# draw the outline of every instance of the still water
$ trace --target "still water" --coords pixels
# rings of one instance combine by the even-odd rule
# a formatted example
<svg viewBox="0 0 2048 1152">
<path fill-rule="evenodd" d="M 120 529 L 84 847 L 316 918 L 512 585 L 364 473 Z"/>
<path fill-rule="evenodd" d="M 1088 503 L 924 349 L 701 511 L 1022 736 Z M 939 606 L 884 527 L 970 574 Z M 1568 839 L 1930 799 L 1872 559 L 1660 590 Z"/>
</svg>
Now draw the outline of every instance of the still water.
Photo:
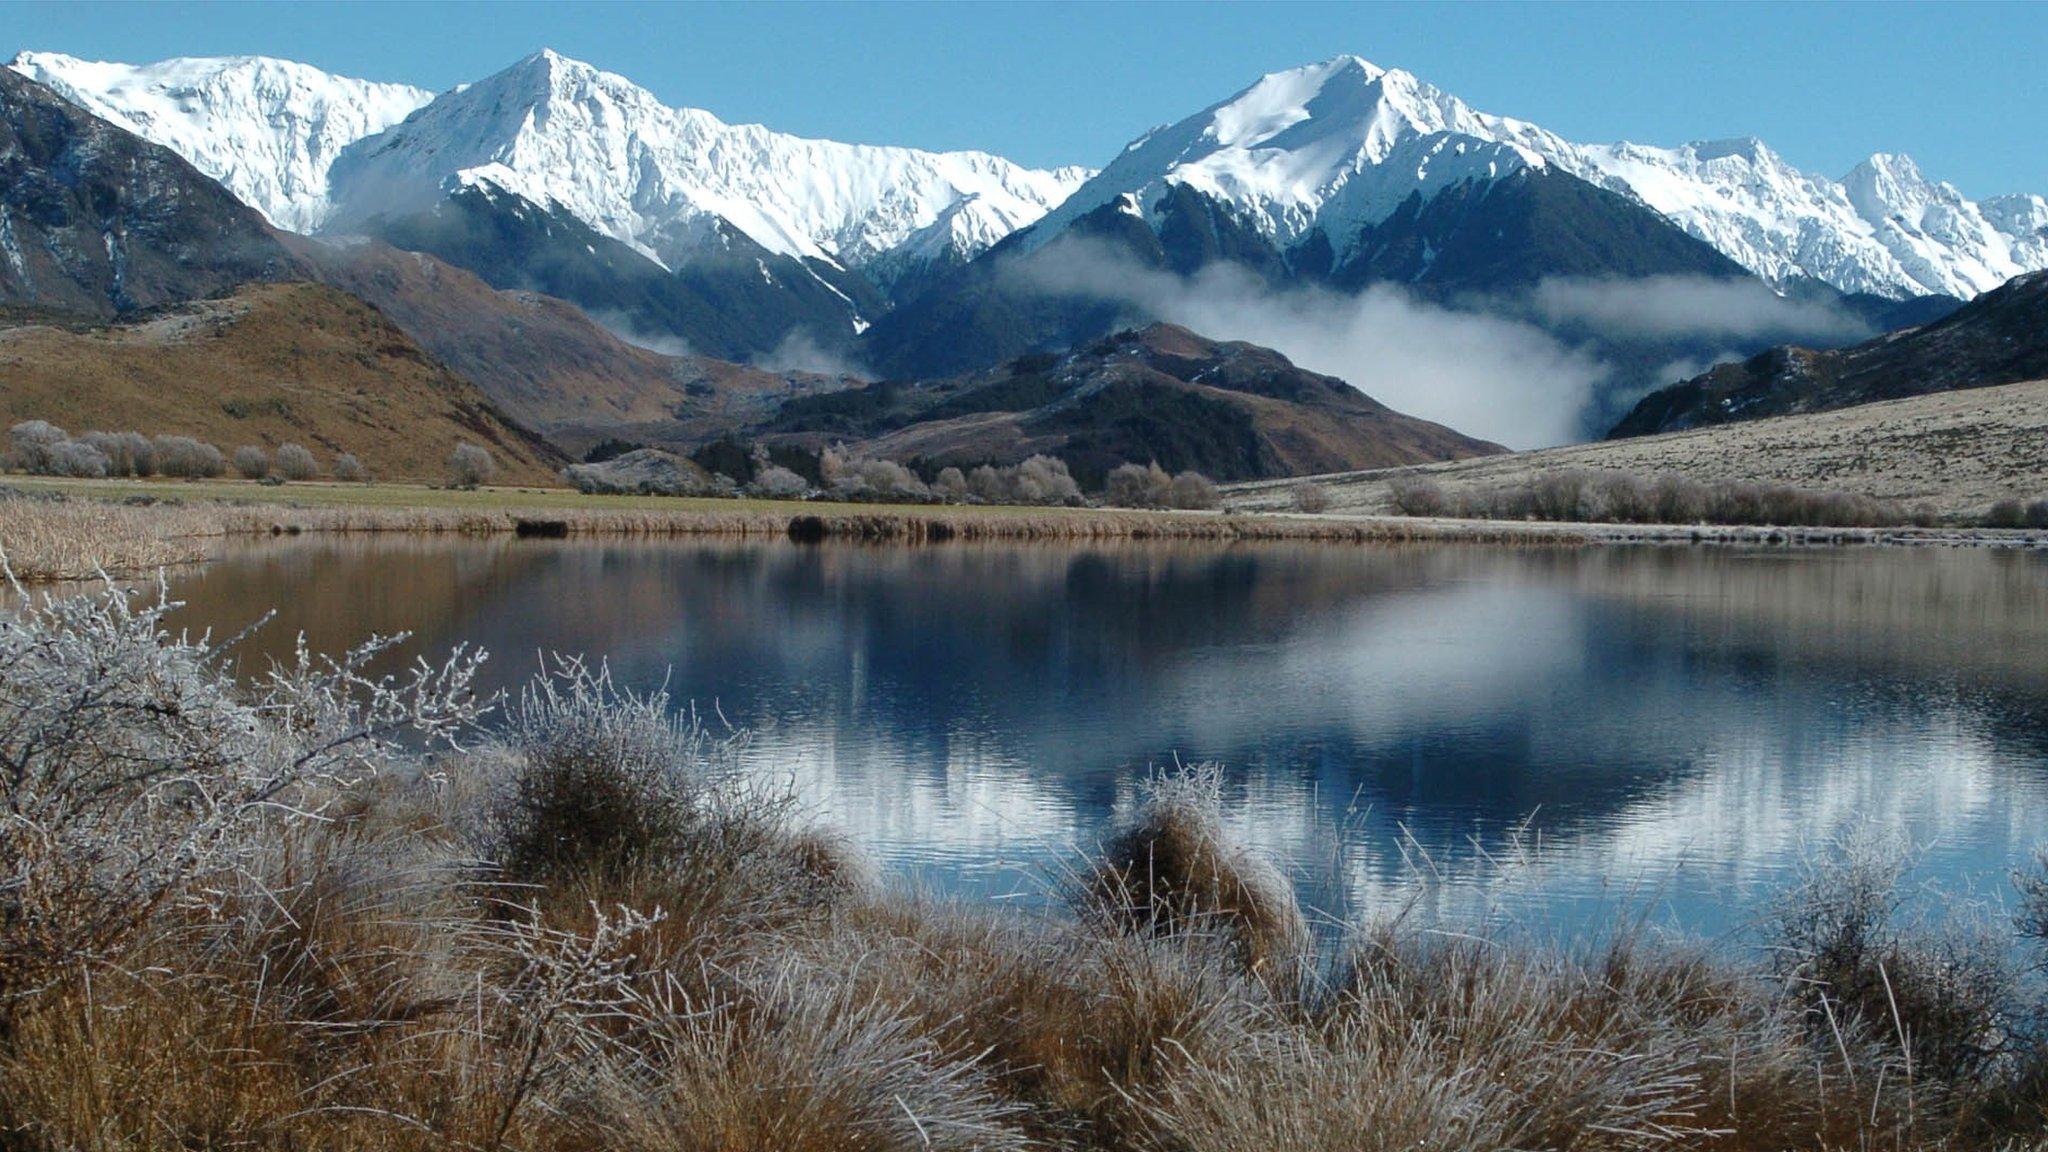
<svg viewBox="0 0 2048 1152">
<path fill-rule="evenodd" d="M 1496 549 L 1470 546 L 800 546 L 782 542 L 371 541 L 288 542 L 247 549 L 177 583 L 186 622 L 237 631 L 272 606 L 279 617 L 248 644 L 246 660 L 285 650 L 300 630 L 318 647 L 337 651 L 373 632 L 412 631 L 421 652 L 468 640 L 489 648 L 495 685 L 516 685 L 548 650 L 605 656 L 621 682 L 668 692 L 753 733 L 747 755 L 760 771 L 782 774 L 891 872 L 948 892 L 1031 901 L 1157 766 L 1220 761 L 1234 830 L 1290 867 L 1309 902 L 1334 918 L 1406 912 L 1461 923 L 1488 916 L 1566 932 L 1626 915 L 1714 938 L 1740 932 L 1804 857 L 1826 852 L 1830 837 L 1874 826 L 1902 831 L 1917 849 L 1917 899 L 2004 898 L 2009 871 L 2048 842 L 2048 554 L 1975 550 Z"/>
</svg>

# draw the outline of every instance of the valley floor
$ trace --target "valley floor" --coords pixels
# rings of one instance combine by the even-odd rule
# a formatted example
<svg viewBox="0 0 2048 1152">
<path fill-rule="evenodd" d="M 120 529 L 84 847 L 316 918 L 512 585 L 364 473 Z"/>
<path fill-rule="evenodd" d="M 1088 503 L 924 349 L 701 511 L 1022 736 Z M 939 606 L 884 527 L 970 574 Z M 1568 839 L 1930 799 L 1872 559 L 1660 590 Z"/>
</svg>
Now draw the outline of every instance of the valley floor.
<svg viewBox="0 0 2048 1152">
<path fill-rule="evenodd" d="M 1996 387 L 1955 391 L 1822 412 L 1750 421 L 1647 437 L 1591 443 L 1427 466 L 1316 477 L 1336 514 L 1391 513 L 1393 485 L 1404 478 L 1423 477 L 1450 490 L 1514 486 L 1546 473 L 1576 469 L 1619 471 L 1645 476 L 1677 474 L 1699 482 L 1778 484 L 1931 506 L 1945 519 L 1980 516 L 1995 500 L 2048 497 L 2048 379 Z M 1298 480 L 1252 482 L 1227 489 L 1227 499 L 1250 510 L 1292 508 Z"/>
<path fill-rule="evenodd" d="M 559 537 L 726 535 L 917 543 L 957 540 L 1161 540 L 1475 543 L 1549 545 L 1641 544 L 1802 545 L 1892 544 L 2048 547 L 2048 531 L 1965 528 L 1833 528 L 1687 524 L 1609 524 L 1431 518 L 1383 514 L 1388 481 L 1418 469 L 1317 478 L 1337 510 L 1315 515 L 1283 512 L 1300 480 L 1252 484 L 1229 490 L 1224 512 L 1001 506 L 898 505 L 580 494 L 566 489 L 508 488 L 453 490 L 414 485 L 302 483 L 277 488 L 246 481 L 80 480 L 16 476 L 0 477 L 0 552 L 17 578 L 34 581 L 142 574 L 167 565 L 205 562 L 235 538 L 312 533 L 400 532 Z M 1501 481 L 1537 473 L 1532 461 L 1551 457 L 1559 468 L 1588 466 L 1570 457 L 1610 447 L 1595 445 L 1419 469 L 1447 480 Z"/>
</svg>

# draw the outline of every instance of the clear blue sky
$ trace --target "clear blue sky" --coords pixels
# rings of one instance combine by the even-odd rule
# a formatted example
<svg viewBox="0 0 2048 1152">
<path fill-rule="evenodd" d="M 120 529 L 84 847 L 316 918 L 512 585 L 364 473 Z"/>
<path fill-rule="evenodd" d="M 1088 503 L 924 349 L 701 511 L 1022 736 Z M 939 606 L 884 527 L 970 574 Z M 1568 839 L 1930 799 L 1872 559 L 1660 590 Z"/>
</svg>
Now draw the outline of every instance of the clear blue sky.
<svg viewBox="0 0 2048 1152">
<path fill-rule="evenodd" d="M 254 53 L 296 58 L 336 72 L 442 88 L 483 76 L 544 45 L 631 77 L 670 103 L 703 107 L 728 120 L 850 141 L 993 150 L 1030 164 L 1104 163 L 1135 134 L 1219 100 L 1263 73 L 1348 52 L 1414 72 L 1485 110 L 1532 120 L 1577 140 L 1665 142 L 1756 134 L 1798 164 L 1836 177 L 1873 150 L 1905 152 L 1973 197 L 2020 190 L 2048 194 L 2048 2 L 1985 3 L 1266 5 L 992 3 L 873 5 L 338 4 L 110 5 L 72 3 L 0 3 L 0 45 L 138 62 L 169 56 Z"/>
</svg>

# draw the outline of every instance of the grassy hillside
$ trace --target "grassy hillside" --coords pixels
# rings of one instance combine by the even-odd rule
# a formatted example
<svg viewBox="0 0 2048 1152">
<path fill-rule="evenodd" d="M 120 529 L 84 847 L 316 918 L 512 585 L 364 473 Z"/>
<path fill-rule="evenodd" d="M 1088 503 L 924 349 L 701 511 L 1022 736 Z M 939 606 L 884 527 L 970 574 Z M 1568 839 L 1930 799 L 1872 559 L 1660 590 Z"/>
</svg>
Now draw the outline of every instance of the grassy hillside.
<svg viewBox="0 0 2048 1152">
<path fill-rule="evenodd" d="M 553 483 L 561 460 L 553 448 L 506 419 L 476 388 L 438 363 L 374 308 L 336 289 L 310 284 L 249 285 L 225 298 L 182 306 L 118 325 L 86 327 L 26 325 L 0 330 L 0 422 L 45 419 L 76 433 L 96 429 L 196 436 L 231 452 L 239 445 L 306 444 L 325 468 L 338 453 L 353 453 L 379 478 L 440 479 L 450 452 L 462 440 L 481 444 L 494 455 L 506 483 Z"/>
<path fill-rule="evenodd" d="M 1999 499 L 2048 497 L 2048 379 L 1950 392 L 1819 412 L 1471 460 L 1425 468 L 1357 472 L 1318 478 L 1336 512 L 1375 513 L 1391 510 L 1394 485 L 1405 478 L 1423 477 L 1452 491 L 1520 484 L 1542 475 L 1578 469 L 1625 472 L 1639 476 L 1676 475 L 1704 483 L 1776 484 L 1929 505 L 1945 516 L 1975 517 Z M 1231 502 L 1253 508 L 1292 507 L 1294 484 L 1282 482 L 1241 485 L 1228 493 Z"/>
</svg>

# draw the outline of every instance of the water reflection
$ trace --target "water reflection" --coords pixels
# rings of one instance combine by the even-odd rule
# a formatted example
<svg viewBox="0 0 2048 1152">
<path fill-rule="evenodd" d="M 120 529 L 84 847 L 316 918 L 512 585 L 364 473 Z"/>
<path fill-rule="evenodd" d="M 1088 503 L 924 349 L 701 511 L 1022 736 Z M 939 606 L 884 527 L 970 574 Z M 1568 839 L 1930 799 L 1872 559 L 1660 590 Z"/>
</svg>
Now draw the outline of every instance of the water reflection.
<svg viewBox="0 0 2048 1152">
<path fill-rule="evenodd" d="M 1464 919 L 1486 910 L 1560 924 L 1626 903 L 1707 933 L 1734 927 L 1806 844 L 1854 821 L 1875 820 L 1929 845 L 1926 872 L 1948 883 L 2000 887 L 2004 870 L 2048 834 L 2048 557 L 1979 551 L 1506 550 L 1469 547 L 950 546 L 921 549 L 745 543 L 304 542 L 252 548 L 181 583 L 190 620 L 238 628 L 274 604 L 281 618 L 254 641 L 251 657 L 282 650 L 301 629 L 317 647 L 342 648 L 371 631 L 412 630 L 430 651 L 464 639 L 487 646 L 500 684 L 524 678 L 543 649 L 607 654 L 617 676 L 717 710 L 756 733 L 750 755 L 761 768 L 784 773 L 887 863 L 952 888 L 1032 892 L 1030 872 L 1090 835 L 1149 767 L 1181 759 L 1225 762 L 1239 831 L 1293 863 L 1311 900 L 1336 916 L 1408 905 Z M 1447 881 L 1417 886 L 1419 861 Z"/>
</svg>

